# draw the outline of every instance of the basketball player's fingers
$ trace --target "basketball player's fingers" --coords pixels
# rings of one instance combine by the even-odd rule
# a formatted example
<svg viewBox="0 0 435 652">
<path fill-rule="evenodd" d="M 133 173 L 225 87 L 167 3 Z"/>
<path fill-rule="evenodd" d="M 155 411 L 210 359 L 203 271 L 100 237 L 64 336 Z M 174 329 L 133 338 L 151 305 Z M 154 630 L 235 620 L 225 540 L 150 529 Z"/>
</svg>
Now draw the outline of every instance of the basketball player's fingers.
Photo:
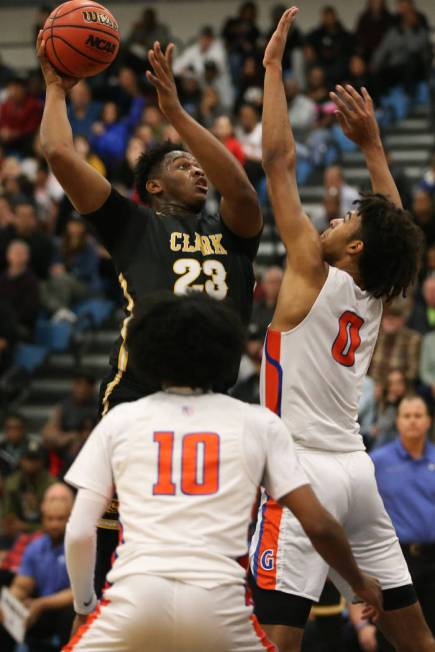
<svg viewBox="0 0 435 652">
<path fill-rule="evenodd" d="M 348 84 L 347 83 L 346 88 L 347 92 L 351 95 L 355 101 L 360 107 L 364 107 L 364 100 L 362 96 L 352 85 Z"/>
<path fill-rule="evenodd" d="M 157 89 L 159 89 L 161 85 L 160 85 L 159 81 L 156 76 L 153 75 L 150 71 L 146 71 L 146 77 L 149 82 Z"/>
<path fill-rule="evenodd" d="M 165 56 L 166 62 L 171 72 L 172 70 L 173 57 L 174 47 L 174 43 L 169 43 L 166 49 Z"/>
<path fill-rule="evenodd" d="M 37 37 L 36 44 L 36 48 L 37 52 L 38 52 L 41 46 L 42 40 L 42 30 L 39 30 Z"/>
<path fill-rule="evenodd" d="M 373 109 L 373 102 L 372 98 L 365 87 L 362 87 L 361 90 L 362 95 L 367 106 L 371 109 Z"/>
<path fill-rule="evenodd" d="M 166 58 L 163 52 L 159 41 L 154 42 L 154 52 L 157 60 L 161 66 L 164 71 L 168 72 Z"/>
<path fill-rule="evenodd" d="M 335 115 L 340 125 L 340 126 L 344 132 L 350 129 L 350 126 L 345 116 L 342 112 L 336 110 Z"/>
<path fill-rule="evenodd" d="M 340 111 L 345 115 L 348 111 L 348 106 L 338 94 L 333 92 L 330 92 L 329 96 L 335 104 Z"/>
<path fill-rule="evenodd" d="M 165 68 L 165 61 L 163 56 L 161 52 L 157 54 L 155 49 L 150 51 L 149 59 L 154 71 L 155 75 L 163 82 L 168 82 L 168 74 Z"/>
<path fill-rule="evenodd" d="M 354 98 L 343 86 L 339 85 L 336 88 L 340 97 L 344 101 L 347 106 L 348 110 L 356 113 L 360 113 L 360 108 L 359 104 L 355 100 Z"/>
<path fill-rule="evenodd" d="M 153 69 L 156 76 L 157 77 L 162 78 L 164 75 L 162 67 L 158 59 L 154 50 L 150 50 L 148 55 L 149 61 Z"/>
</svg>

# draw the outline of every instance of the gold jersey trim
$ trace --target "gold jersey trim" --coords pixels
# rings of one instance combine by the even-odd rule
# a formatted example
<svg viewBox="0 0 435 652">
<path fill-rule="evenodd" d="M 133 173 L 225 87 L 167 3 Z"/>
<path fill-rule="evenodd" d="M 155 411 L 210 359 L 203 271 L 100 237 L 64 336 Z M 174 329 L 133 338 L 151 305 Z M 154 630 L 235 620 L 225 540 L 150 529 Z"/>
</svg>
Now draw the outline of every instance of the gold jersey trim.
<svg viewBox="0 0 435 652">
<path fill-rule="evenodd" d="M 107 386 L 102 402 L 102 417 L 109 411 L 109 400 L 111 395 L 120 382 L 127 367 L 128 361 L 128 353 L 126 349 L 125 342 L 127 334 L 127 330 L 128 324 L 133 315 L 134 301 L 128 290 L 127 280 L 122 273 L 119 273 L 118 280 L 127 303 L 126 309 L 127 313 L 122 325 L 120 334 L 122 339 L 117 362 L 118 371 L 115 377 Z"/>
</svg>

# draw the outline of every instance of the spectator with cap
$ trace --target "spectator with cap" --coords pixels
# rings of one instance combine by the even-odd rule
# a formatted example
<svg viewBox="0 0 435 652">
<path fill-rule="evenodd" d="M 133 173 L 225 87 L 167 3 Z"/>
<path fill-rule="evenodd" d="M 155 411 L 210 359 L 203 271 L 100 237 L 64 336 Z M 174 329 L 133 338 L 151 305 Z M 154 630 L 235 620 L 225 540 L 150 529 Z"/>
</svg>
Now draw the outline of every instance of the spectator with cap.
<svg viewBox="0 0 435 652">
<path fill-rule="evenodd" d="M 0 441 L 0 475 L 7 477 L 18 468 L 20 460 L 28 444 L 27 428 L 25 419 L 21 414 L 10 412 L 5 416 L 3 427 L 3 435 Z"/>
<path fill-rule="evenodd" d="M 40 123 L 42 115 L 42 105 L 39 100 L 31 96 L 27 89 L 25 80 L 18 78 L 14 78 L 9 81 L 7 87 L 7 97 L 0 107 L 0 143 L 5 147 L 7 151 L 14 152 L 18 151 L 21 153 L 31 151 L 33 135 Z"/>
<path fill-rule="evenodd" d="M 18 334 L 21 339 L 27 340 L 31 339 L 39 310 L 39 295 L 38 278 L 29 270 L 30 258 L 30 249 L 26 242 L 19 240 L 13 240 L 8 246 L 6 251 L 7 267 L 6 271 L 0 275 L 0 296 L 13 310 L 17 317 L 19 330 Z"/>
<path fill-rule="evenodd" d="M 43 534 L 28 545 L 24 553 L 19 569 L 10 586 L 11 593 L 29 609 L 26 625 L 25 643 L 29 652 L 55 652 L 63 647 L 68 641 L 74 616 L 72 595 L 66 566 L 64 544 L 65 530 L 72 506 L 72 501 L 53 499 L 43 502 Z M 1 652 L 13 652 L 16 643 L 1 626 L 0 631 Z"/>
<path fill-rule="evenodd" d="M 428 434 L 431 424 L 431 420 L 426 403 L 420 397 L 412 396 L 403 399 L 399 406 L 397 421 L 398 439 L 371 454 L 375 469 L 378 488 L 386 508 L 398 535 L 425 618 L 433 634 L 435 634 L 435 502 L 435 445 L 428 440 Z M 385 648 L 381 644 L 380 651 Z"/>
<path fill-rule="evenodd" d="M 385 305 L 378 340 L 369 370 L 370 375 L 377 383 L 384 383 L 390 371 L 395 369 L 403 372 L 408 382 L 413 383 L 417 380 L 421 340 L 421 334 L 405 326 L 406 320 L 404 306 L 397 302 Z"/>
<path fill-rule="evenodd" d="M 435 330 L 435 273 L 433 273 L 424 280 L 422 288 L 422 296 L 417 298 L 415 302 L 407 323 L 408 327 L 413 329 L 424 335 L 429 332 Z"/>
<path fill-rule="evenodd" d="M 45 452 L 41 444 L 36 439 L 30 440 L 22 453 L 19 463 L 18 470 L 13 473 L 6 479 L 3 500 L 3 528 L 11 544 L 19 533 L 31 532 L 41 528 L 41 504 L 45 491 L 55 480 L 45 467 Z"/>
</svg>

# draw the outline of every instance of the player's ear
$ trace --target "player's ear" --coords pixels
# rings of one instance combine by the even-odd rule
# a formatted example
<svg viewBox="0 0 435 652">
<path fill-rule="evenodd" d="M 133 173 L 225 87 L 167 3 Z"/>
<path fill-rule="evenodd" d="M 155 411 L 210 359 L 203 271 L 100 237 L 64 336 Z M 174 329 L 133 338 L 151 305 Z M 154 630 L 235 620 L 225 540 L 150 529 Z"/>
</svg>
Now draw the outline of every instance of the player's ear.
<svg viewBox="0 0 435 652">
<path fill-rule="evenodd" d="M 157 179 L 148 179 L 146 183 L 146 189 L 149 194 L 154 195 L 160 194 L 163 190 L 162 186 L 159 180 Z"/>
<path fill-rule="evenodd" d="M 350 241 L 347 246 L 347 253 L 350 255 L 357 255 L 361 253 L 362 253 L 364 247 L 364 243 L 363 241 L 359 239 L 355 239 L 355 240 Z"/>
</svg>

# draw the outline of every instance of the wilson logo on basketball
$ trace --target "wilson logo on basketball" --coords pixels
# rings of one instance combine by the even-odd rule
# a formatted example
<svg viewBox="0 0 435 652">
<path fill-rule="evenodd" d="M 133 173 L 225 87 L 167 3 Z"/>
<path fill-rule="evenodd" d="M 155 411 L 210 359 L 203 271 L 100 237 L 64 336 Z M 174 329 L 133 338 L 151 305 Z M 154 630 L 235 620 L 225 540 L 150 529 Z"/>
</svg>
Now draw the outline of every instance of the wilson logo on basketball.
<svg viewBox="0 0 435 652">
<path fill-rule="evenodd" d="M 92 11 L 82 11 L 83 19 L 87 22 L 98 23 L 105 26 L 108 26 L 114 30 L 119 31 L 118 24 L 112 20 L 109 16 Z"/>
<path fill-rule="evenodd" d="M 100 51 L 104 51 L 113 54 L 116 49 L 116 45 L 108 40 L 95 36 L 89 35 L 85 43 L 85 44 L 91 47 Z"/>
</svg>

